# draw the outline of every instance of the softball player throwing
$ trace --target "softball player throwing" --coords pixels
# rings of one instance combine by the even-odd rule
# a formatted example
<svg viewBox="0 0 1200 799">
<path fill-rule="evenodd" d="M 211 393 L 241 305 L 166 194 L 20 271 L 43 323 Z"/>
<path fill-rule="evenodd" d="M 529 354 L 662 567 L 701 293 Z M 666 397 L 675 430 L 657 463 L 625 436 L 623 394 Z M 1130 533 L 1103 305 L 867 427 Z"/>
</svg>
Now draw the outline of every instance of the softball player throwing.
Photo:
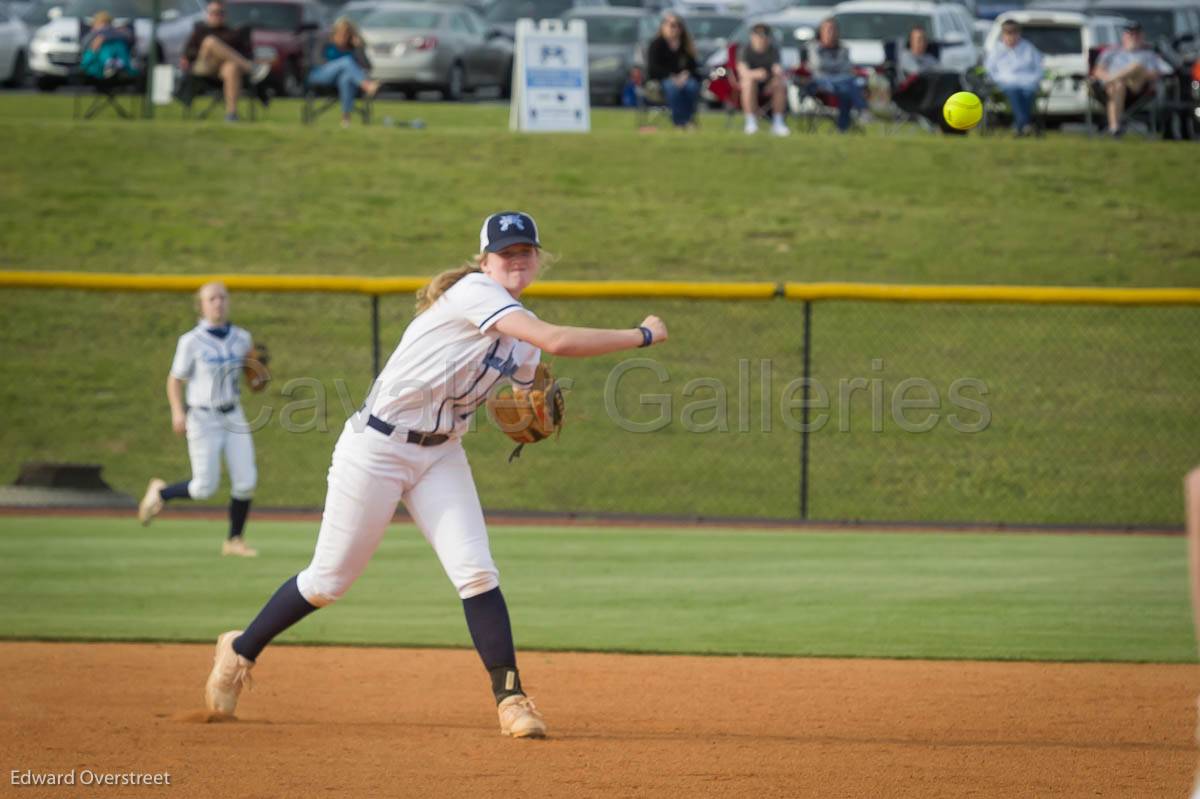
<svg viewBox="0 0 1200 799">
<path fill-rule="evenodd" d="M 539 320 L 520 303 L 521 293 L 538 277 L 542 247 L 534 220 L 522 212 L 502 212 L 486 217 L 480 233 L 480 254 L 473 263 L 438 275 L 418 296 L 417 314 L 376 381 L 363 408 L 348 420 L 334 449 L 322 522 L 311 564 L 280 587 L 246 629 L 224 633 L 218 638 L 213 667 L 206 686 L 206 704 L 210 711 L 232 715 L 251 669 L 267 643 L 310 613 L 342 597 L 366 567 L 401 501 L 435 552 L 462 601 L 469 633 L 490 677 L 502 734 L 518 737 L 543 737 L 547 725 L 521 687 L 509 615 L 491 555 L 482 511 L 461 439 L 471 416 L 498 383 L 507 380 L 518 386 L 532 382 L 542 351 L 562 356 L 594 356 L 666 341 L 667 328 L 656 316 L 647 317 L 639 328 L 619 330 L 561 326 Z"/>
<path fill-rule="evenodd" d="M 258 552 L 245 544 L 243 534 L 257 479 L 254 449 L 248 424 L 239 401 L 239 378 L 253 345 L 250 333 L 228 322 L 229 295 L 224 283 L 214 282 L 203 285 L 195 296 L 201 318 L 197 325 L 179 338 L 166 386 L 175 434 L 186 435 L 192 471 L 191 479 L 168 485 L 159 478 L 151 479 L 139 507 L 139 521 L 147 526 L 169 500 L 181 499 L 207 499 L 215 493 L 220 479 L 220 459 L 224 455 L 231 479 L 230 530 L 221 554 L 252 557 Z"/>
</svg>

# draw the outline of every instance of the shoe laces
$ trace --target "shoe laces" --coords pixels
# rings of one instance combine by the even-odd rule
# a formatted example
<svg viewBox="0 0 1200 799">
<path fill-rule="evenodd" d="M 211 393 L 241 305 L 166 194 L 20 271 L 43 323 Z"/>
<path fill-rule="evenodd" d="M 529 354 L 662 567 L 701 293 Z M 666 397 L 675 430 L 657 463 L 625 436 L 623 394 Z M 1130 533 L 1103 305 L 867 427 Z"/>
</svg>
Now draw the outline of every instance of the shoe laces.
<svg viewBox="0 0 1200 799">
<path fill-rule="evenodd" d="M 224 669 L 222 677 L 226 678 L 231 688 L 235 687 L 251 689 L 253 685 L 253 679 L 250 672 L 254 664 L 252 662 L 248 663 L 243 657 L 235 653 L 234 658 L 234 662 L 232 668 Z"/>
<path fill-rule="evenodd" d="M 522 695 L 515 701 L 510 703 L 506 709 L 506 715 L 512 715 L 519 711 L 526 711 L 538 718 L 541 718 L 541 714 L 537 709 L 531 697 Z"/>
</svg>

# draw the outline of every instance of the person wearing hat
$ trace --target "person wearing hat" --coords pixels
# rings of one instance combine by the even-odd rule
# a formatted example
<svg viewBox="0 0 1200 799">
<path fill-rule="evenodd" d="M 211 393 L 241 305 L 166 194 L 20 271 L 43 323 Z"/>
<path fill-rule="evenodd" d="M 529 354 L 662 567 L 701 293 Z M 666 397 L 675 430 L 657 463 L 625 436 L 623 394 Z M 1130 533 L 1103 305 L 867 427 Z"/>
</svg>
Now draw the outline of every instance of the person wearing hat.
<svg viewBox="0 0 1200 799">
<path fill-rule="evenodd" d="M 1171 74 L 1173 70 L 1157 52 L 1146 44 L 1141 24 L 1132 20 L 1123 28 L 1120 48 L 1111 48 L 1103 52 L 1097 60 L 1094 76 L 1104 86 L 1109 135 L 1120 136 L 1122 132 L 1121 120 L 1129 95 L 1136 96 L 1147 90 L 1155 90 L 1161 77 Z"/>
<path fill-rule="evenodd" d="M 1007 97 L 1012 114 L 1013 129 L 1019 137 L 1033 133 L 1032 121 L 1035 99 L 1043 75 L 1042 54 L 1034 45 L 1021 36 L 1021 26 L 1013 20 L 1006 20 L 1001 27 L 1001 36 L 985 59 L 985 72 Z"/>
<path fill-rule="evenodd" d="M 777 136 L 786 136 L 791 133 L 784 120 L 787 86 L 779 51 L 773 40 L 770 27 L 764 23 L 757 23 L 752 27 L 748 46 L 739 48 L 737 60 L 737 79 L 740 84 L 741 103 L 745 116 L 744 133 L 751 135 L 757 133 L 760 99 L 770 100 L 772 113 L 771 133 Z"/>
<path fill-rule="evenodd" d="M 333 453 L 326 500 L 315 553 L 309 566 L 284 582 L 244 631 L 234 630 L 219 636 L 205 700 L 210 712 L 232 715 L 251 668 L 268 642 L 306 616 L 340 598 L 361 575 L 381 541 L 400 501 L 404 503 L 417 527 L 432 546 L 461 599 L 469 632 L 489 677 L 502 733 L 514 737 L 544 737 L 545 721 L 521 688 L 509 615 L 490 550 L 486 526 L 462 440 L 472 415 L 503 382 L 526 386 L 532 382 L 542 353 L 577 357 L 596 356 L 660 343 L 667 339 L 666 325 L 656 316 L 647 316 L 637 328 L 599 329 L 559 325 L 540 320 L 523 303 L 522 294 L 537 278 L 544 261 L 539 229 L 530 215 L 516 210 L 489 214 L 480 229 L 479 254 L 463 266 L 438 274 L 417 296 L 416 314 L 358 412 L 347 420 Z"/>
</svg>

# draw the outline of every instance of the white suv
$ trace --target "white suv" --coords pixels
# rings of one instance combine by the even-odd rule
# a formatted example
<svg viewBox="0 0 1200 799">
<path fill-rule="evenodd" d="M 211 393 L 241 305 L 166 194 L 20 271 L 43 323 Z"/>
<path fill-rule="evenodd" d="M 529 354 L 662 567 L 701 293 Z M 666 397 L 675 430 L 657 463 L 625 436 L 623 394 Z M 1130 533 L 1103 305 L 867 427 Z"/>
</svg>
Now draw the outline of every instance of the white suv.
<svg viewBox="0 0 1200 799">
<path fill-rule="evenodd" d="M 937 3 L 926 0 L 850 0 L 833 7 L 842 43 L 849 49 L 851 59 L 856 65 L 871 67 L 881 65 L 884 60 L 883 42 L 906 40 L 912 27 L 923 27 L 930 39 L 941 47 L 940 62 L 943 67 L 954 70 L 965 70 L 975 67 L 982 58 L 972 36 L 973 18 L 965 6 L 957 3 Z"/>
<path fill-rule="evenodd" d="M 1039 109 L 1045 108 L 1047 118 L 1059 120 L 1083 118 L 1090 102 L 1095 113 L 1103 110 L 1090 96 L 1087 80 L 1089 52 L 1091 48 L 1119 45 L 1121 27 L 1126 20 L 1113 16 L 1088 16 L 1072 12 L 1028 9 L 1003 13 L 997 17 L 985 41 L 985 52 L 990 52 L 998 43 L 1002 23 L 1011 20 L 1021 25 L 1023 37 L 1032 43 L 1043 55 L 1043 64 L 1046 74 L 1042 82 L 1042 90 L 1048 97 L 1038 100 Z"/>
<path fill-rule="evenodd" d="M 64 4 L 50 9 L 51 20 L 36 31 L 29 47 L 29 67 L 40 90 L 49 91 L 64 83 L 80 60 L 80 43 L 95 13 L 106 10 L 113 16 L 115 25 L 133 24 L 137 41 L 137 52 L 140 59 L 148 56 L 153 0 L 64 0 Z M 203 16 L 202 0 L 161 0 L 161 14 L 157 32 L 160 63 L 173 64 L 177 62 L 196 22 Z"/>
</svg>

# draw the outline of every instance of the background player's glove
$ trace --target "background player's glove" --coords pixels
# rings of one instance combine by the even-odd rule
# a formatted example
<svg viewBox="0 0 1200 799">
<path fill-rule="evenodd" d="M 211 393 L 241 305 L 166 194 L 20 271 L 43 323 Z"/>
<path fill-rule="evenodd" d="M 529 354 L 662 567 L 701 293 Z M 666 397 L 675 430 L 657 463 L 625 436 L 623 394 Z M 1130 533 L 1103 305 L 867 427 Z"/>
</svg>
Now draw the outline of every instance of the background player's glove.
<svg viewBox="0 0 1200 799">
<path fill-rule="evenodd" d="M 267 366 L 270 361 L 270 355 L 266 345 L 257 342 L 246 356 L 243 367 L 244 374 L 248 387 L 255 392 L 262 391 L 270 381 L 271 376 Z"/>
<path fill-rule="evenodd" d="M 502 431 L 519 444 L 510 456 L 509 461 L 518 456 L 525 444 L 538 442 L 560 431 L 564 420 L 565 400 L 561 389 L 551 375 L 549 368 L 543 364 L 538 364 L 532 383 L 527 386 L 505 386 L 490 396 L 487 405 L 489 414 Z"/>
</svg>

